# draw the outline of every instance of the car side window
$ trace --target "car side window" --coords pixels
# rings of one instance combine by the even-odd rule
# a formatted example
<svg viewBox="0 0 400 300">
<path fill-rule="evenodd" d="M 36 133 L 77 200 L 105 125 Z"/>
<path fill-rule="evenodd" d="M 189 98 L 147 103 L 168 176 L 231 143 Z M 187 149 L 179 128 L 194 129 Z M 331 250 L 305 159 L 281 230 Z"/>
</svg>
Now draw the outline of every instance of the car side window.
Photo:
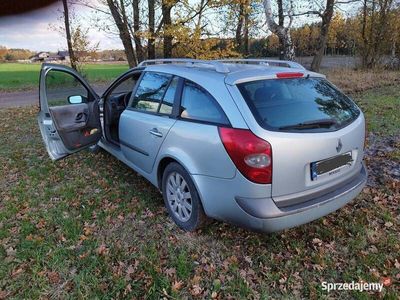
<svg viewBox="0 0 400 300">
<path fill-rule="evenodd" d="M 151 112 L 157 112 L 161 101 L 166 91 L 168 85 L 172 75 L 152 72 L 146 72 L 143 76 L 136 91 L 130 106 L 135 109 L 140 110 Z"/>
<path fill-rule="evenodd" d="M 138 74 L 134 74 L 126 78 L 121 82 L 116 85 L 118 86 L 115 86 L 109 94 L 109 95 L 126 94 L 132 91 L 138 79 Z"/>
<path fill-rule="evenodd" d="M 50 70 L 46 76 L 46 95 L 49 107 L 59 106 L 66 105 L 75 104 L 73 99 L 77 99 L 79 103 L 84 103 L 89 101 L 92 99 L 89 99 L 90 95 L 87 90 L 81 82 L 76 78 L 72 75 L 66 72 L 57 70 Z"/>
<path fill-rule="evenodd" d="M 181 118 L 199 121 L 208 122 L 226 125 L 230 124 L 226 116 L 219 105 L 213 97 L 204 89 L 198 85 L 191 81 L 185 80 L 185 83 L 183 89 L 181 104 Z"/>
<path fill-rule="evenodd" d="M 168 115 L 172 113 L 173 106 L 175 95 L 177 88 L 179 80 L 179 77 L 175 76 L 171 81 L 165 94 L 162 101 L 159 111 L 159 113 L 164 114 L 168 114 Z"/>
<path fill-rule="evenodd" d="M 107 93 L 105 101 L 113 100 L 116 104 L 125 106 L 126 107 L 130 98 L 132 94 L 132 92 L 137 82 L 140 75 L 140 73 L 133 73 L 135 74 L 131 74 L 127 77 L 126 77 L 119 82 Z"/>
</svg>

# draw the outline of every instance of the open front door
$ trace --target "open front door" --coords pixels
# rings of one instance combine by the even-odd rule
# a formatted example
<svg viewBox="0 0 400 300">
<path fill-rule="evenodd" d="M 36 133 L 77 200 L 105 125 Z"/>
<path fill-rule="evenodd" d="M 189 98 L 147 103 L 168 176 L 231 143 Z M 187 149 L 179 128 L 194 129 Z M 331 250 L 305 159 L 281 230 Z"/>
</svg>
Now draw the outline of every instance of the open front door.
<svg viewBox="0 0 400 300">
<path fill-rule="evenodd" d="M 62 65 L 50 64 L 43 64 L 41 70 L 39 87 L 40 103 L 40 111 L 38 115 L 38 121 L 43 140 L 45 144 L 51 160 L 57 160 L 86 148 L 98 142 L 102 135 L 98 100 L 100 99 L 95 92 L 77 72 L 70 68 Z"/>
</svg>

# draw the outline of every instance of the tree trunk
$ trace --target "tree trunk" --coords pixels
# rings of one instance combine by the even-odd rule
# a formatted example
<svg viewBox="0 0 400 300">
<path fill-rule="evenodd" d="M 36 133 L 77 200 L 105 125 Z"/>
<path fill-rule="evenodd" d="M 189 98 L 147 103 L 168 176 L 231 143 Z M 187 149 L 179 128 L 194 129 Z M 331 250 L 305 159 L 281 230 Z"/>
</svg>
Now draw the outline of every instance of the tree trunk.
<svg viewBox="0 0 400 300">
<path fill-rule="evenodd" d="M 245 14 L 244 26 L 243 37 L 244 55 L 247 56 L 249 55 L 249 13 L 247 10 Z"/>
<path fill-rule="evenodd" d="M 311 70 L 317 72 L 319 71 L 327 41 L 328 36 L 329 28 L 333 14 L 334 8 L 334 4 L 335 0 L 327 0 L 325 10 L 322 15 L 322 19 L 320 31 L 320 36 L 319 34 L 317 45 L 311 66 Z"/>
<path fill-rule="evenodd" d="M 133 46 L 130 32 L 129 31 L 128 23 L 124 21 L 123 16 L 121 16 L 120 12 L 114 0 L 106 0 L 117 27 L 119 31 L 119 35 L 122 43 L 124 47 L 124 49 L 128 62 L 128 63 L 131 68 L 136 66 L 137 64 L 137 60 L 135 52 Z"/>
<path fill-rule="evenodd" d="M 279 0 L 277 1 L 278 5 L 278 25 L 283 28 L 284 26 L 284 22 L 283 5 L 283 1 L 281 0 Z M 284 56 L 285 48 L 284 50 L 285 38 L 282 36 L 278 36 L 279 42 L 279 58 L 280 60 L 284 60 L 285 59 Z"/>
<path fill-rule="evenodd" d="M 163 1 L 162 6 L 162 13 L 164 25 L 163 23 L 164 30 L 163 39 L 164 42 L 163 49 L 164 58 L 171 58 L 172 56 L 172 48 L 173 36 L 168 32 L 171 28 L 172 22 L 171 13 L 172 5 L 168 2 L 170 1 Z"/>
<path fill-rule="evenodd" d="M 366 28 L 367 22 L 367 15 L 368 11 L 367 0 L 364 0 L 363 3 L 362 22 L 362 36 L 364 49 L 361 51 L 362 59 L 362 65 L 365 69 L 366 65 L 367 67 L 369 54 L 368 40 Z"/>
<path fill-rule="evenodd" d="M 244 23 L 245 16 L 245 12 L 244 3 L 240 3 L 239 6 L 239 11 L 238 22 L 236 28 L 235 39 L 237 48 L 239 52 L 242 52 L 243 41 L 242 40 L 242 31 Z"/>
<path fill-rule="evenodd" d="M 155 0 L 148 0 L 148 23 L 149 29 L 148 48 L 148 58 L 150 59 L 154 59 L 155 57 Z"/>
<path fill-rule="evenodd" d="M 286 29 L 283 25 L 283 22 L 280 17 L 280 22 L 282 25 L 277 24 L 274 19 L 272 12 L 271 4 L 271 0 L 263 0 L 264 9 L 267 21 L 268 27 L 270 31 L 278 36 L 280 43 L 282 51 L 283 52 L 279 57 L 288 60 L 294 60 L 295 56 L 294 45 L 291 38 L 290 31 L 290 27 L 292 22 L 292 17 L 290 16 L 291 19 L 288 27 Z M 283 8 L 282 10 L 282 19 L 283 17 Z"/>
<path fill-rule="evenodd" d="M 138 63 L 144 60 L 144 52 L 143 47 L 141 41 L 141 37 L 139 36 L 140 26 L 140 15 L 139 4 L 139 0 L 134 0 L 132 1 L 133 11 L 133 36 L 135 44 L 136 51 Z"/>
<path fill-rule="evenodd" d="M 72 44 L 71 34 L 70 29 L 69 12 L 67 0 L 63 0 L 64 16 L 65 27 L 67 43 L 70 59 L 70 63 L 72 68 L 76 70 L 77 70 L 76 62 L 76 58 L 74 52 Z"/>
</svg>

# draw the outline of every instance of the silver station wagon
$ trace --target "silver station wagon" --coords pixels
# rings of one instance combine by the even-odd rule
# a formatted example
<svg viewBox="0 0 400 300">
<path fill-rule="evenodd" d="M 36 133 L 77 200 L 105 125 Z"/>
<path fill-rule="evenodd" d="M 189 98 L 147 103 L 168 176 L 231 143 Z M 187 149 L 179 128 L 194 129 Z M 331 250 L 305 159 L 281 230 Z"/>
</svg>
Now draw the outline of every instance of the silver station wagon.
<svg viewBox="0 0 400 300">
<path fill-rule="evenodd" d="M 363 114 L 351 100 L 325 79 L 324 75 L 311 72 L 294 62 L 269 60 L 230 60 L 208 61 L 184 59 L 161 59 L 147 61 L 121 75 L 100 98 L 79 73 L 63 65 L 43 64 L 40 79 L 40 109 L 38 120 L 43 139 L 51 159 L 57 160 L 88 147 L 101 147 L 147 179 L 161 191 L 169 214 L 177 225 L 187 231 L 196 230 L 208 218 L 221 220 L 259 231 L 272 232 L 310 222 L 340 208 L 357 196 L 365 185 L 367 176 L 363 161 L 365 122 Z"/>
</svg>

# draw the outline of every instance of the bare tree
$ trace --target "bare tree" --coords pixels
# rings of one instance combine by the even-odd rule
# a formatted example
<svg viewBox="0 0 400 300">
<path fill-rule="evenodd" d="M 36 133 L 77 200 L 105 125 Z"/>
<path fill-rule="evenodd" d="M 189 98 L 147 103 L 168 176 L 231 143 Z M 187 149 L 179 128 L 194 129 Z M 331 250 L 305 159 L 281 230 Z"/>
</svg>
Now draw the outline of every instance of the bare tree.
<svg viewBox="0 0 400 300">
<path fill-rule="evenodd" d="M 140 15 L 139 4 L 139 0 L 132 0 L 133 14 L 133 37 L 134 39 L 137 56 L 138 61 L 140 62 L 144 60 L 144 50 L 141 42 L 141 38 L 139 34 L 140 30 Z"/>
<path fill-rule="evenodd" d="M 161 10 L 162 8 L 163 26 L 164 31 L 163 38 L 163 53 L 165 58 L 169 58 L 172 57 L 173 39 L 173 37 L 170 32 L 172 24 L 171 11 L 174 4 L 167 0 L 162 0 L 162 3 Z"/>
<path fill-rule="evenodd" d="M 329 28 L 333 14 L 334 10 L 335 0 L 327 0 L 326 3 L 325 9 L 322 13 L 318 13 L 321 18 L 320 33 L 318 38 L 317 45 L 311 65 L 311 70 L 317 72 L 319 71 L 323 56 L 327 41 L 328 34 Z"/>
<path fill-rule="evenodd" d="M 272 33 L 276 34 L 279 38 L 281 51 L 280 55 L 280 59 L 290 60 L 294 60 L 295 56 L 294 45 L 290 34 L 290 30 L 293 20 L 293 4 L 292 0 L 289 0 L 289 6 L 288 11 L 289 23 L 285 28 L 284 23 L 283 4 L 283 0 L 278 0 L 278 13 L 279 23 L 277 24 L 274 19 L 273 12 L 272 14 L 271 0 L 263 0 L 264 9 L 268 26 Z"/>
<path fill-rule="evenodd" d="M 121 0 L 120 6 L 115 0 L 107 0 L 107 4 L 113 18 L 118 29 L 120 38 L 123 45 L 128 62 L 129 66 L 133 67 L 137 65 L 137 59 L 135 51 L 133 47 L 131 36 L 124 5 L 123 0 Z"/>
<path fill-rule="evenodd" d="M 67 0 L 63 0 L 64 16 L 65 29 L 66 35 L 67 43 L 70 59 L 71 67 L 76 70 L 77 70 L 76 62 L 76 58 L 74 52 L 72 42 L 70 25 L 69 14 L 69 10 Z"/>
<path fill-rule="evenodd" d="M 244 1 L 240 1 L 239 4 L 239 9 L 238 20 L 236 28 L 235 37 L 236 43 L 239 50 L 239 51 L 243 52 L 243 54 L 247 56 L 249 52 L 249 21 L 250 1 L 248 0 Z"/>
<path fill-rule="evenodd" d="M 148 0 L 148 29 L 149 33 L 147 48 L 148 54 L 148 58 L 150 59 L 154 59 L 155 57 L 155 0 Z"/>
</svg>

